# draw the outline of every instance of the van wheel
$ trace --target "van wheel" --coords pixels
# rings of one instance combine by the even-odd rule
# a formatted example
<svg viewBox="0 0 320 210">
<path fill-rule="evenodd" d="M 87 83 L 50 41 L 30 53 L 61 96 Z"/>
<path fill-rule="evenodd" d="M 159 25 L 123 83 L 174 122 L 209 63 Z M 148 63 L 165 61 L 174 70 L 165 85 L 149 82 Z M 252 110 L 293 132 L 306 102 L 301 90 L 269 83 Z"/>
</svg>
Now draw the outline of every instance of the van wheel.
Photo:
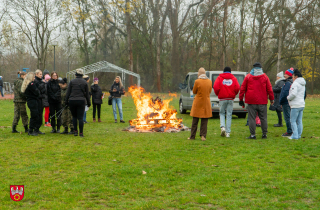
<svg viewBox="0 0 320 210">
<path fill-rule="evenodd" d="M 238 118 L 246 118 L 246 113 L 239 113 L 241 114 L 237 114 Z"/>
<path fill-rule="evenodd" d="M 186 109 L 184 109 L 183 104 L 181 99 L 180 98 L 179 105 L 179 110 L 180 114 L 186 114 Z"/>
</svg>

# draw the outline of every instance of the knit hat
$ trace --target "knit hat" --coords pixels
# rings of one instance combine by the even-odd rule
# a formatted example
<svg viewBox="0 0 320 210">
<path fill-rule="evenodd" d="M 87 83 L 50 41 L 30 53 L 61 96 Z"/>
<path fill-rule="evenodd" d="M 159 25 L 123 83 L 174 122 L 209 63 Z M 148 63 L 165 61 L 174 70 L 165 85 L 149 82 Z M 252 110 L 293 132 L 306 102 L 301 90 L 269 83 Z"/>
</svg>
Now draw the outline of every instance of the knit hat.
<svg viewBox="0 0 320 210">
<path fill-rule="evenodd" d="M 253 64 L 253 67 L 257 67 L 262 68 L 261 64 L 258 62 L 257 62 Z"/>
<path fill-rule="evenodd" d="M 66 84 L 67 82 L 67 78 L 64 78 L 58 81 L 60 82 L 58 83 L 62 84 Z"/>
<path fill-rule="evenodd" d="M 81 75 L 83 75 L 84 74 L 82 69 L 76 69 L 76 74 Z"/>
<path fill-rule="evenodd" d="M 198 77 L 203 74 L 207 74 L 206 73 L 205 69 L 201 67 L 198 71 Z"/>
<path fill-rule="evenodd" d="M 290 75 L 288 76 L 292 77 L 294 69 L 292 67 L 286 71 L 285 74 Z"/>
<path fill-rule="evenodd" d="M 46 69 L 43 71 L 43 75 L 47 75 L 48 74 L 49 76 L 50 72 Z"/>
<path fill-rule="evenodd" d="M 95 79 L 94 77 L 94 81 L 98 81 L 100 80 L 96 77 Z"/>
<path fill-rule="evenodd" d="M 50 74 L 46 74 L 45 76 L 45 80 L 50 80 L 52 78 L 48 75 Z"/>
<path fill-rule="evenodd" d="M 224 72 L 230 72 L 231 74 L 231 68 L 229 67 L 225 67 L 223 71 Z"/>
<path fill-rule="evenodd" d="M 280 77 L 282 80 L 284 77 L 283 71 L 280 72 L 277 74 L 277 77 Z"/>
<path fill-rule="evenodd" d="M 87 75 L 84 75 L 83 78 L 87 81 L 91 78 Z"/>
</svg>

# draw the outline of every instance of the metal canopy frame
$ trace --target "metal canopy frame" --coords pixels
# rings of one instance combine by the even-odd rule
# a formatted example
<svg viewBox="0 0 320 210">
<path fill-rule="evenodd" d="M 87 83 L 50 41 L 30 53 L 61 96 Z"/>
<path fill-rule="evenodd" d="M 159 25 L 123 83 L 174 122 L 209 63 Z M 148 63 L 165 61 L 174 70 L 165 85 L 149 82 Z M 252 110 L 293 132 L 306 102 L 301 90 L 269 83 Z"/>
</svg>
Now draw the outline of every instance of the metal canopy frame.
<svg viewBox="0 0 320 210">
<path fill-rule="evenodd" d="M 125 86 L 125 76 L 126 74 L 131 75 L 137 78 L 138 82 L 137 86 L 140 87 L 140 75 L 136 73 L 132 72 L 117 66 L 106 61 L 102 61 L 80 68 L 81 69 L 82 69 L 84 73 L 84 75 L 87 74 L 98 72 L 118 73 L 122 73 L 123 86 L 124 84 Z M 70 82 L 70 80 L 75 78 L 75 76 L 76 70 L 71 70 L 73 71 L 69 71 L 66 75 L 66 77 Z"/>
</svg>

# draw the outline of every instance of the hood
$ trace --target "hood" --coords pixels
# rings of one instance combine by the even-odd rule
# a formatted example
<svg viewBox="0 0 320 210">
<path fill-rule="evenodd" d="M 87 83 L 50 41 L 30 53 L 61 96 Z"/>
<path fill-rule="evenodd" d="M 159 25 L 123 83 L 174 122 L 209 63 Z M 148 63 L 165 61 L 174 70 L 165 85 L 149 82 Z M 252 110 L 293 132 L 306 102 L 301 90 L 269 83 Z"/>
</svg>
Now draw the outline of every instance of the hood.
<svg viewBox="0 0 320 210">
<path fill-rule="evenodd" d="M 287 79 L 283 78 L 281 78 L 277 80 L 276 79 L 275 84 L 276 84 L 281 81 L 285 81 Z"/>
<path fill-rule="evenodd" d="M 293 83 L 293 81 L 292 77 L 290 77 L 286 79 L 285 80 L 286 83 L 287 81 Z"/>
<path fill-rule="evenodd" d="M 306 82 L 304 78 L 302 77 L 297 78 L 294 82 L 300 84 L 301 86 L 305 86 L 306 84 Z"/>
<path fill-rule="evenodd" d="M 257 67 L 253 68 L 250 72 L 250 74 L 254 76 L 258 76 L 263 74 L 263 72 L 262 68 Z"/>
<path fill-rule="evenodd" d="M 250 77 L 253 78 L 255 80 L 259 80 L 263 77 L 264 77 L 265 74 L 261 74 L 263 75 L 253 76 Z"/>
<path fill-rule="evenodd" d="M 230 79 L 234 78 L 234 75 L 231 73 L 223 73 L 218 76 L 220 76 L 224 79 Z"/>
</svg>

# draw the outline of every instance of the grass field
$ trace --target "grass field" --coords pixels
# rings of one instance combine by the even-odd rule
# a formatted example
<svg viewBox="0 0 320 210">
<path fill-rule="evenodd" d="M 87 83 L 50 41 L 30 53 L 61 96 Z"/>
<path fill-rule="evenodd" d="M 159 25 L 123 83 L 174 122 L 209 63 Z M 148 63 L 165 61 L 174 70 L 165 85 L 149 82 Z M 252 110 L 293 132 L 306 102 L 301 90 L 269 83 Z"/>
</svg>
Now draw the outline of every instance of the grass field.
<svg viewBox="0 0 320 210">
<path fill-rule="evenodd" d="M 200 141 L 199 135 L 195 141 L 187 140 L 191 132 L 169 133 L 130 133 L 122 131 L 128 124 L 113 124 L 112 110 L 105 100 L 102 109 L 102 123 L 92 123 L 92 107 L 89 111 L 87 118 L 90 123 L 85 125 L 84 138 L 50 133 L 51 128 L 41 128 L 46 136 L 30 137 L 25 134 L 11 134 L 11 127 L 13 116 L 13 101 L 0 101 L 0 209 L 320 209 L 320 133 L 319 129 L 320 117 L 319 111 L 320 99 L 308 98 L 306 102 L 307 106 L 304 112 L 304 130 L 302 140 L 290 140 L 280 136 L 286 129 L 272 127 L 276 122 L 276 113 L 269 111 L 268 116 L 269 131 L 267 140 L 261 140 L 261 129 L 257 128 L 257 140 L 244 139 L 249 135 L 249 128 L 245 127 L 246 119 L 233 119 L 231 138 L 220 138 L 219 119 L 209 119 L 207 141 Z M 135 118 L 136 112 L 132 97 L 123 97 L 124 121 Z M 9 185 L 25 185 L 24 199 L 19 202 L 12 201 L 9 192 Z M 192 118 L 187 114 L 178 116 L 183 118 L 184 124 L 190 127 Z M 178 98 L 173 98 L 172 104 L 178 110 Z M 22 131 L 21 120 L 17 130 Z"/>
</svg>

